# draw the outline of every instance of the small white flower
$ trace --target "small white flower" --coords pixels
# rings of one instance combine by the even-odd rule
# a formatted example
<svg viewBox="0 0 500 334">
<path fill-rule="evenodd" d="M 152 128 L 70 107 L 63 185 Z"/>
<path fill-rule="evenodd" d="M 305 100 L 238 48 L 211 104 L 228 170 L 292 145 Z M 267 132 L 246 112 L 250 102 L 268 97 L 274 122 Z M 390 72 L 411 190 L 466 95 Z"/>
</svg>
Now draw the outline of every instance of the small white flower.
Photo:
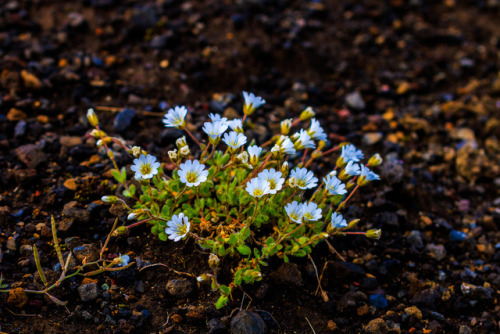
<svg viewBox="0 0 500 334">
<path fill-rule="evenodd" d="M 136 218 L 137 216 L 137 214 L 135 213 L 130 213 L 127 217 L 128 220 L 132 220 Z"/>
<path fill-rule="evenodd" d="M 284 154 L 291 155 L 296 154 L 296 151 L 293 143 L 291 139 L 287 136 L 282 135 L 278 140 L 276 145 L 274 146 L 278 146 L 280 154 Z"/>
<path fill-rule="evenodd" d="M 318 208 L 316 203 L 312 202 L 308 203 L 303 203 L 302 206 L 304 220 L 305 219 L 309 221 L 318 221 L 322 216 L 322 209 Z"/>
<path fill-rule="evenodd" d="M 176 140 L 176 147 L 177 145 L 178 149 L 180 149 L 185 146 L 187 146 L 186 137 L 184 136 L 181 137 Z"/>
<path fill-rule="evenodd" d="M 361 186 L 365 185 L 371 181 L 376 180 L 380 180 L 380 176 L 370 170 L 369 168 L 364 166 L 365 165 L 361 165 L 361 172 L 357 181 L 357 183 L 360 187 Z"/>
<path fill-rule="evenodd" d="M 218 122 L 227 123 L 227 118 L 225 117 L 221 117 L 221 115 L 219 114 L 210 113 L 209 116 L 209 117 L 213 123 Z"/>
<path fill-rule="evenodd" d="M 232 130 L 237 132 L 239 133 L 243 133 L 243 126 L 242 119 L 234 119 L 228 122 L 229 126 Z"/>
<path fill-rule="evenodd" d="M 179 215 L 173 215 L 170 221 L 167 222 L 167 227 L 164 232 L 169 235 L 168 239 L 172 240 L 175 242 L 179 241 L 187 235 L 190 229 L 190 223 L 187 217 L 183 213 L 179 213 Z"/>
<path fill-rule="evenodd" d="M 328 190 L 331 195 L 342 195 L 348 192 L 345 188 L 345 184 L 344 184 L 335 176 L 328 175 L 327 177 L 322 180 L 325 182 L 325 186 Z"/>
<path fill-rule="evenodd" d="M 168 155 L 171 160 L 175 162 L 178 158 L 178 156 L 177 149 L 173 149 L 175 150 L 168 151 Z"/>
<path fill-rule="evenodd" d="M 184 163 L 180 164 L 178 174 L 181 182 L 185 183 L 187 187 L 195 186 L 195 187 L 206 181 L 209 173 L 208 170 L 204 170 L 205 166 L 204 164 L 200 164 L 199 160 L 190 161 L 192 160 L 188 160 Z"/>
<path fill-rule="evenodd" d="M 382 164 L 383 160 L 379 153 L 377 153 L 371 157 L 368 162 L 368 166 L 370 167 L 374 167 L 379 165 Z"/>
<path fill-rule="evenodd" d="M 209 136 L 211 141 L 218 142 L 219 139 L 222 135 L 228 128 L 228 126 L 227 122 L 220 121 L 216 121 L 214 122 L 208 122 L 204 123 L 203 131 Z"/>
<path fill-rule="evenodd" d="M 317 184 L 318 180 L 315 176 L 314 178 L 314 173 L 311 171 L 309 171 L 305 168 L 298 168 L 298 167 L 291 171 L 291 175 L 289 176 L 296 178 L 296 182 L 297 186 L 301 189 L 309 189 L 315 187 Z"/>
<path fill-rule="evenodd" d="M 132 155 L 137 158 L 139 157 L 142 151 L 143 150 L 139 147 L 137 146 L 133 146 L 135 147 L 132 147 L 131 152 L 132 150 Z"/>
<path fill-rule="evenodd" d="M 297 201 L 293 201 L 292 203 L 288 203 L 285 207 L 285 210 L 290 219 L 295 222 L 299 224 L 302 223 L 303 213 L 303 205 L 298 203 Z"/>
<path fill-rule="evenodd" d="M 254 166 L 257 165 L 258 161 L 259 161 L 259 157 L 263 149 L 261 147 L 254 145 L 250 146 L 247 148 L 250 159 L 250 163 Z"/>
<path fill-rule="evenodd" d="M 244 135 L 240 133 L 234 132 L 236 131 L 232 131 L 224 134 L 223 139 L 224 143 L 226 143 L 229 147 L 233 149 L 237 149 L 243 145 L 247 142 L 247 137 Z"/>
<path fill-rule="evenodd" d="M 237 158 L 238 162 L 239 162 L 246 165 L 247 163 L 248 165 L 248 160 L 249 156 L 247 152 L 245 151 L 237 155 Z"/>
<path fill-rule="evenodd" d="M 355 147 L 353 144 L 349 144 L 342 146 L 341 157 L 344 165 L 350 161 L 359 162 L 364 156 L 363 152 Z"/>
<path fill-rule="evenodd" d="M 294 134 L 293 138 L 297 139 L 296 140 L 294 144 L 294 148 L 297 150 L 301 150 L 307 148 L 315 149 L 315 144 L 310 135 L 303 129 L 301 129 L 298 133 Z"/>
<path fill-rule="evenodd" d="M 151 178 L 158 173 L 158 168 L 160 167 L 160 163 L 156 161 L 156 157 L 150 155 L 146 156 L 142 153 L 139 158 L 133 160 L 134 165 L 130 169 L 135 172 L 135 179 L 139 180 Z"/>
<path fill-rule="evenodd" d="M 248 93 L 245 91 L 243 91 L 244 102 L 244 106 L 243 111 L 245 115 L 249 115 L 253 113 L 255 110 L 261 106 L 266 103 L 266 101 L 260 97 L 256 96 L 252 93 Z"/>
<path fill-rule="evenodd" d="M 114 260 L 118 266 L 125 266 L 129 264 L 130 259 L 128 255 L 123 255 L 123 257 L 120 253 L 118 258 Z"/>
<path fill-rule="evenodd" d="M 167 113 L 164 117 L 163 122 L 165 125 L 165 127 L 170 127 L 183 128 L 185 124 L 185 118 L 187 114 L 188 110 L 185 106 L 177 106 L 174 108 L 169 109 Z"/>
<path fill-rule="evenodd" d="M 282 173 L 278 171 L 274 171 L 276 170 L 272 168 L 270 169 L 265 169 L 261 172 L 258 175 L 259 178 L 262 178 L 268 181 L 270 185 L 270 189 L 269 193 L 271 194 L 275 194 L 280 190 L 281 190 L 286 179 L 282 178 Z"/>
<path fill-rule="evenodd" d="M 246 190 L 251 196 L 256 197 L 260 197 L 264 195 L 269 194 L 270 190 L 270 184 L 267 180 L 260 178 L 254 178 L 248 182 L 247 185 Z"/>
<path fill-rule="evenodd" d="M 310 127 L 307 131 L 310 137 L 311 137 L 316 140 L 323 141 L 327 141 L 327 136 L 320 124 L 315 118 L 312 118 Z"/>
<path fill-rule="evenodd" d="M 336 212 L 334 212 L 331 217 L 331 226 L 336 229 L 347 227 L 348 225 L 346 221 L 341 214 L 339 214 Z"/>
<path fill-rule="evenodd" d="M 358 175 L 361 173 L 360 166 L 352 161 L 353 160 L 349 161 L 344 169 L 344 172 L 350 176 L 353 176 Z"/>
</svg>

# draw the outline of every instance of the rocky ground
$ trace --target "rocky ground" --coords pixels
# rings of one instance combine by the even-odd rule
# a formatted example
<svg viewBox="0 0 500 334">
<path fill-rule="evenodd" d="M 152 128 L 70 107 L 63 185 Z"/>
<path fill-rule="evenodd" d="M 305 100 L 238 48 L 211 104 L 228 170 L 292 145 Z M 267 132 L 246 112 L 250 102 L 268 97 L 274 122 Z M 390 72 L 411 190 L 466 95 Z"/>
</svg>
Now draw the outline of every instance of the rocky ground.
<svg viewBox="0 0 500 334">
<path fill-rule="evenodd" d="M 102 203 L 99 198 L 116 190 L 108 159 L 95 147 L 85 115 L 88 106 L 96 109 L 104 129 L 146 149 L 164 161 L 180 132 L 162 127 L 161 117 L 169 107 L 185 103 L 192 111 L 189 122 L 196 133 L 209 112 L 219 112 L 231 118 L 242 106 L 241 90 L 248 90 L 264 97 L 268 103 L 251 118 L 256 126 L 247 131 L 263 143 L 284 117 L 294 116 L 308 105 L 313 106 L 332 143 L 348 140 L 370 155 L 379 152 L 385 160 L 380 170 L 382 180 L 355 197 L 347 213 L 361 217 L 366 227 L 383 229 L 382 239 L 374 241 L 359 237 L 332 240 L 345 261 L 330 253 L 325 245 L 317 247 L 311 256 L 323 275 L 321 283 L 328 300 L 315 293 L 318 282 L 310 259 L 294 259 L 290 265 L 274 259 L 264 273 L 264 280 L 242 291 L 236 290 L 228 307 L 217 311 L 213 305 L 217 295 L 185 273 L 200 274 L 206 266 L 206 258 L 191 241 L 183 246 L 157 240 L 145 226 L 132 229 L 128 237 L 111 239 L 107 257 L 128 253 L 136 264 L 127 270 L 90 279 L 72 278 L 53 291 L 53 295 L 69 304 L 60 307 L 42 295 L 0 294 L 0 331 L 11 333 L 77 333 L 81 332 L 130 333 L 452 333 L 499 333 L 500 245 L 500 145 L 500 105 L 498 1 L 367 1 L 266 1 L 133 1 L 93 0 L 73 1 L 3 1 L 0 8 L 0 269 L 6 288 L 40 289 L 32 245 L 37 246 L 48 280 L 57 278 L 58 262 L 51 239 L 50 216 L 54 215 L 63 252 L 96 256 L 116 217 L 125 224 L 123 209 Z M 130 165 L 131 157 L 117 154 L 118 164 Z M 331 169 L 334 159 L 318 167 L 317 173 Z"/>
</svg>

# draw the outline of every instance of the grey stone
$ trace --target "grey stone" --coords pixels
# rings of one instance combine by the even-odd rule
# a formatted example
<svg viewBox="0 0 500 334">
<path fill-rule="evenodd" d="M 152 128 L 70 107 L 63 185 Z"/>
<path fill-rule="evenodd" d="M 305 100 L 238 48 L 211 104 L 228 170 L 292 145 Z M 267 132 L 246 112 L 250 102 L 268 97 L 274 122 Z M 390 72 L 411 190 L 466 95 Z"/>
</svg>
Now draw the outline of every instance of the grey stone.
<svg viewBox="0 0 500 334">
<path fill-rule="evenodd" d="M 90 301 L 96 299 L 98 296 L 97 284 L 95 283 L 88 283 L 82 285 L 78 287 L 78 291 L 81 299 L 84 302 Z"/>
<path fill-rule="evenodd" d="M 265 323 L 260 316 L 253 312 L 247 310 L 243 310 L 234 317 L 231 322 L 231 334 L 262 334 L 267 333 L 267 327 Z"/>
</svg>

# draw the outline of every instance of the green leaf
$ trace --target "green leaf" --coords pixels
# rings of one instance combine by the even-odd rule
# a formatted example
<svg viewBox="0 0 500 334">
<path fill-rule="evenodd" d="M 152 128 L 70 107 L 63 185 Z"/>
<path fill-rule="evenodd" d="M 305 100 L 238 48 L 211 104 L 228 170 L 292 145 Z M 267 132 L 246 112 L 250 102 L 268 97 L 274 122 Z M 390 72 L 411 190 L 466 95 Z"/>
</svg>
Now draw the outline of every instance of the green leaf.
<svg viewBox="0 0 500 334">
<path fill-rule="evenodd" d="M 200 198 L 195 200 L 195 204 L 196 210 L 201 211 L 205 208 L 205 200 L 204 198 Z"/>
<path fill-rule="evenodd" d="M 224 295 L 228 295 L 227 296 L 231 294 L 231 288 L 227 286 L 223 285 L 219 285 L 219 289 Z"/>
<path fill-rule="evenodd" d="M 226 165 L 230 159 L 231 155 L 229 154 L 225 154 L 227 155 L 224 155 L 220 161 L 220 165 Z"/>
<path fill-rule="evenodd" d="M 220 296 L 215 305 L 217 309 L 220 309 L 226 306 L 228 301 L 228 296 Z"/>
<path fill-rule="evenodd" d="M 268 237 L 265 242 L 266 244 L 266 245 L 270 246 L 275 243 L 275 241 L 273 237 Z"/>
<path fill-rule="evenodd" d="M 250 235 L 250 229 L 248 227 L 244 227 L 240 232 L 242 242 L 243 241 L 245 241 Z"/>
<path fill-rule="evenodd" d="M 243 255 L 249 255 L 251 254 L 251 250 L 250 247 L 249 247 L 245 245 L 239 245 L 237 248 L 238 252 Z"/>
<path fill-rule="evenodd" d="M 163 231 L 159 233 L 158 236 L 161 241 L 167 241 L 168 237 L 168 235 L 164 232 Z"/>
<path fill-rule="evenodd" d="M 161 230 L 158 225 L 154 225 L 151 229 L 151 232 L 154 234 L 158 234 Z"/>
<path fill-rule="evenodd" d="M 260 253 L 258 249 L 259 248 L 255 248 L 253 249 L 254 255 L 255 258 L 260 259 L 261 255 L 260 257 Z"/>
<path fill-rule="evenodd" d="M 112 170 L 112 174 L 116 181 L 120 183 L 124 183 L 126 180 L 126 171 L 125 167 L 122 167 L 121 171 L 119 171 L 115 169 Z"/>
<path fill-rule="evenodd" d="M 288 264 L 289 260 L 289 259 L 287 255 L 283 255 L 284 262 L 287 262 Z"/>
<path fill-rule="evenodd" d="M 234 246 L 234 244 L 235 246 L 238 240 L 238 236 L 236 234 L 232 234 L 229 238 L 228 242 L 229 244 Z"/>
</svg>

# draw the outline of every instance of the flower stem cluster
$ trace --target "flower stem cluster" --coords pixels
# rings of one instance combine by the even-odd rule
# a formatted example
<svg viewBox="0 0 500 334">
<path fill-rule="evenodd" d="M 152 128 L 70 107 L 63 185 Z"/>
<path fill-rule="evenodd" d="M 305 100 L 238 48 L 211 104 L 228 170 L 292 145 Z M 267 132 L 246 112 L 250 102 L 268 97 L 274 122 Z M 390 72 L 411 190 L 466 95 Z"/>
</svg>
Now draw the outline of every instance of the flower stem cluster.
<svg viewBox="0 0 500 334">
<path fill-rule="evenodd" d="M 122 229 L 126 229 L 145 223 L 149 224 L 153 233 L 162 241 L 185 242 L 191 239 L 200 247 L 210 253 L 208 272 L 198 273 L 200 282 L 210 281 L 213 289 L 221 292 L 216 307 L 222 307 L 228 303 L 233 288 L 262 279 L 261 268 L 268 265 L 269 257 L 276 256 L 288 262 L 291 257 L 303 257 L 310 253 L 313 247 L 326 239 L 351 234 L 362 234 L 371 239 L 380 238 L 380 230 L 350 231 L 356 227 L 360 219 L 353 219 L 349 224 L 341 211 L 358 190 L 380 177 L 371 170 L 383 161 L 377 153 L 366 164 L 360 163 L 365 154 L 352 144 L 346 143 L 327 149 L 327 136 L 311 107 L 306 108 L 299 117 L 286 119 L 281 122 L 280 132 L 269 141 L 260 145 L 245 132 L 245 119 L 265 104 L 265 100 L 251 93 L 243 92 L 244 103 L 241 118 L 230 120 L 218 114 L 211 114 L 200 130 L 207 136 L 200 140 L 191 133 L 186 125 L 188 110 L 184 105 L 169 109 L 163 120 L 166 127 L 173 127 L 183 130 L 200 148 L 191 149 L 185 136 L 176 140 L 176 148 L 169 151 L 163 159 L 158 159 L 141 148 L 130 148 L 120 139 L 109 136 L 99 129 L 97 115 L 89 111 L 89 121 L 95 128 L 91 134 L 102 142 L 113 164 L 112 174 L 123 187 L 121 193 L 102 197 L 103 202 L 121 203 L 128 211 L 128 219 L 138 221 Z M 319 177 L 309 166 L 317 160 L 337 151 L 341 151 L 333 170 Z M 126 168 L 119 169 L 110 146 L 111 142 L 117 143 L 135 158 L 128 173 Z M 238 258 L 232 279 L 220 281 L 217 274 L 227 255 Z M 174 171 L 168 173 L 163 170 L 162 162 L 175 165 Z"/>
</svg>

